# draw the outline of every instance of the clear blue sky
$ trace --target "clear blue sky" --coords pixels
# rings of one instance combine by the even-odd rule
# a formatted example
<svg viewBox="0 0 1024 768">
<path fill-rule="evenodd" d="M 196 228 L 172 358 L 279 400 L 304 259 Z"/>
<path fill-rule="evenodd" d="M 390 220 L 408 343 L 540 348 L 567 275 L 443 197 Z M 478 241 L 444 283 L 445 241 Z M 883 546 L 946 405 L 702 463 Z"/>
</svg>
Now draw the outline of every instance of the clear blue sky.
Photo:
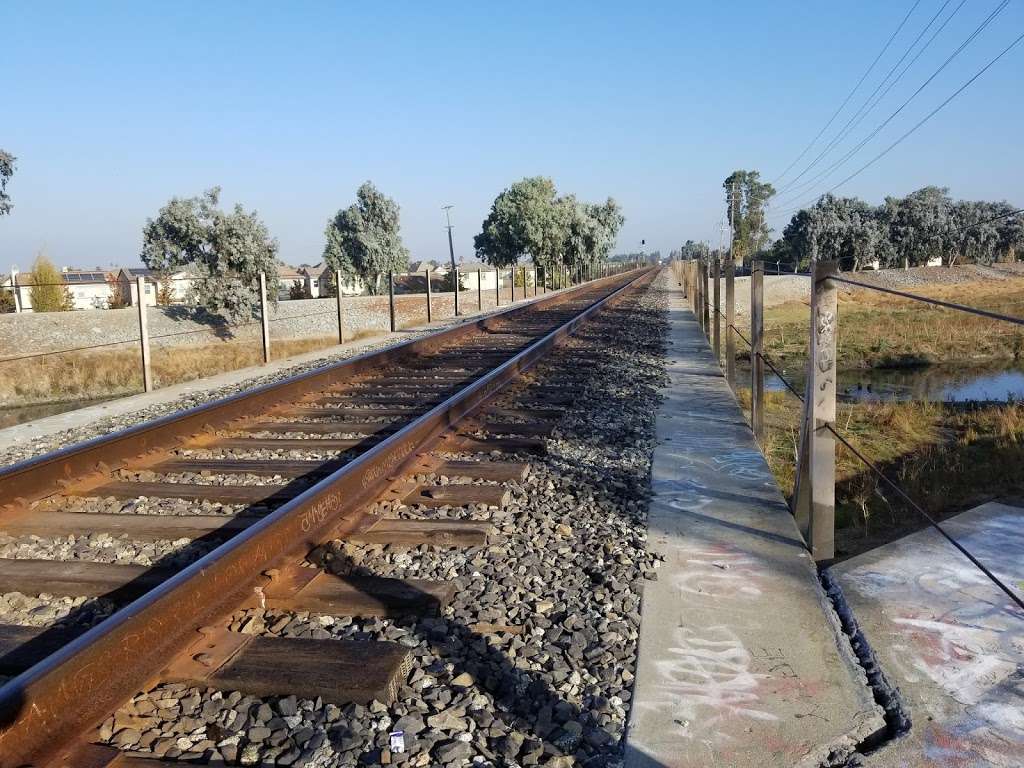
<svg viewBox="0 0 1024 768">
<path fill-rule="evenodd" d="M 319 260 L 327 216 L 351 202 L 358 184 L 369 178 L 401 204 L 403 235 L 415 259 L 446 256 L 442 204 L 453 204 L 457 255 L 470 260 L 473 238 L 495 195 L 514 180 L 533 173 L 552 176 L 560 190 L 588 199 L 618 198 L 627 216 L 618 250 L 636 250 L 641 239 L 666 253 L 686 238 L 717 240 L 724 177 L 735 168 L 756 168 L 771 180 L 796 156 L 837 107 L 913 2 L 868 2 L 464 3 L 5 3 L 0 9 L 0 64 L 6 76 L 0 101 L 0 146 L 18 157 L 18 171 L 9 188 L 16 209 L 0 221 L 0 272 L 15 263 L 24 269 L 41 246 L 60 264 L 137 263 L 142 224 L 172 195 L 189 196 L 220 184 L 226 202 L 257 209 L 281 243 L 281 258 L 293 263 Z M 949 186 L 955 196 L 1023 201 L 1024 46 L 1017 48 L 907 142 L 842 190 L 874 201 L 931 183 Z M 1022 2 L 1016 0 L 868 149 L 881 148 L 943 99 L 1024 29 Z M 913 68 L 855 134 L 858 138 L 896 107 L 998 3 L 969 0 Z M 869 81 L 873 87 L 942 3 L 923 0 Z"/>
</svg>

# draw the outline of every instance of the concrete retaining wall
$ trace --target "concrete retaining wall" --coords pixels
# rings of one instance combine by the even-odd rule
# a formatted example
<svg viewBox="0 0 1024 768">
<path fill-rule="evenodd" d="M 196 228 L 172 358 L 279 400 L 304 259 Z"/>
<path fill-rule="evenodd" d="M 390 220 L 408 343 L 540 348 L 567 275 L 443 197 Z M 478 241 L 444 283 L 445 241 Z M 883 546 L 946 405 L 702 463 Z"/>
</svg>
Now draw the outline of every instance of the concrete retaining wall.
<svg viewBox="0 0 1024 768">
<path fill-rule="evenodd" d="M 136 307 L 122 309 L 0 315 L 0 358 L 138 340 L 139 333 Z M 152 347 L 165 347 L 213 343 L 219 340 L 257 340 L 260 336 L 259 320 L 242 327 L 232 328 L 192 307 L 147 307 L 147 322 Z M 337 337 L 336 299 L 283 300 L 270 309 L 271 339 L 289 339 Z M 346 338 L 389 331 L 388 300 L 386 296 L 345 297 L 342 301 Z M 426 320 L 426 298 L 424 294 L 396 296 L 396 320 L 399 328 L 423 324 Z M 433 320 L 454 315 L 454 294 L 435 292 L 432 298 Z M 468 313 L 478 310 L 477 291 L 460 292 L 461 309 Z M 493 290 L 483 292 L 483 310 L 494 309 L 495 296 Z M 508 286 L 503 290 L 502 305 L 510 302 Z"/>
</svg>

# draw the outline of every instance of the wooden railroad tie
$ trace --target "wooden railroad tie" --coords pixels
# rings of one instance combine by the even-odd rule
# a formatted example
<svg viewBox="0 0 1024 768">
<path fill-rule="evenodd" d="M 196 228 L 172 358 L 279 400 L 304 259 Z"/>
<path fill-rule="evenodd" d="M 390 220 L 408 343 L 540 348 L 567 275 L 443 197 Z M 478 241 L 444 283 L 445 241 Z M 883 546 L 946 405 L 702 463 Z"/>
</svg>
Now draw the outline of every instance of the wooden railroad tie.
<svg viewBox="0 0 1024 768">
<path fill-rule="evenodd" d="M 411 667 L 411 651 L 400 644 L 381 641 L 324 640 L 297 638 L 260 637 L 218 629 L 213 630 L 165 669 L 161 677 L 165 681 L 203 687 L 209 686 L 256 696 L 294 696 L 311 699 L 322 697 L 325 701 L 340 704 L 352 702 L 366 704 L 373 700 L 389 703 L 394 700 Z"/>
</svg>

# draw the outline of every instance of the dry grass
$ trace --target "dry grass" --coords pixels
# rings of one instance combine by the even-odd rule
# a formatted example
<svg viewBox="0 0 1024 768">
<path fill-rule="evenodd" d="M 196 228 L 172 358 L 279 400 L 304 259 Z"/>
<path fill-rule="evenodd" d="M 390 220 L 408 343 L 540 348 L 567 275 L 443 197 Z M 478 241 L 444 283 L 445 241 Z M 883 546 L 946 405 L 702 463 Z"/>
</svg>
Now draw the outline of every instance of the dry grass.
<svg viewBox="0 0 1024 768">
<path fill-rule="evenodd" d="M 1024 328 L 873 291 L 840 292 L 839 364 L 842 369 L 903 366 L 949 362 L 953 363 L 1016 360 L 1024 359 Z M 1017 317 L 1024 317 L 1024 280 L 966 282 L 956 285 L 938 285 L 913 289 L 914 293 L 932 298 L 964 304 Z M 780 361 L 807 358 L 809 308 L 805 302 L 788 302 L 766 310 L 765 341 L 767 354 Z"/>
<path fill-rule="evenodd" d="M 941 519 L 994 499 L 1024 497 L 1024 475 L 1018 469 L 1024 465 L 1024 404 L 1017 403 L 962 406 L 915 402 L 839 404 L 836 430 L 872 461 L 931 516 Z M 923 518 L 841 444 L 837 446 L 836 487 L 837 540 L 840 548 L 849 555 L 924 526 Z M 788 394 L 769 391 L 766 395 L 766 437 L 763 449 L 770 467 L 786 497 L 793 491 L 801 404 Z M 749 411 L 749 390 L 740 390 L 741 405 Z"/>
<path fill-rule="evenodd" d="M 36 403 L 94 399 L 142 391 L 139 349 L 133 344 L 126 344 L 123 349 L 90 351 L 48 356 L 7 364 L 0 363 L 0 402 L 9 407 Z M 160 387 L 261 364 L 262 349 L 258 341 L 235 339 L 193 346 L 154 348 L 152 354 L 152 369 L 156 386 Z M 272 358 L 279 359 L 337 345 L 336 337 L 315 338 L 272 341 Z M 356 337 L 375 335 L 369 332 Z"/>
</svg>

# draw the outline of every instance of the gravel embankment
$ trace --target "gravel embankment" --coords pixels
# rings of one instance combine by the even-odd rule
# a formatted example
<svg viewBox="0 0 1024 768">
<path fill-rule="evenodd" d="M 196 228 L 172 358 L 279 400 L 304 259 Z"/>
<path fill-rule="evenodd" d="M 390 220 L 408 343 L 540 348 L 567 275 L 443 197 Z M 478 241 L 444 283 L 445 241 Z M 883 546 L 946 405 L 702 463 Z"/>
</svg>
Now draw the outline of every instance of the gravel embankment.
<svg viewBox="0 0 1024 768">
<path fill-rule="evenodd" d="M 232 619 L 231 628 L 259 635 L 322 638 L 386 639 L 409 646 L 415 660 L 395 703 L 343 706 L 292 697 L 259 698 L 221 691 L 166 684 L 139 695 L 102 726 L 101 737 L 124 749 L 171 758 L 249 765 L 346 766 L 392 764 L 415 766 L 618 766 L 635 668 L 642 588 L 658 563 L 646 551 L 646 513 L 657 389 L 664 385 L 665 293 L 657 284 L 641 297 L 583 328 L 579 342 L 603 355 L 599 363 L 574 359 L 571 348 L 543 367 L 577 397 L 544 457 L 525 457 L 532 469 L 526 481 L 510 485 L 512 501 L 506 508 L 440 509 L 440 515 L 489 518 L 504 537 L 490 546 L 467 549 L 396 548 L 332 542 L 313 555 L 334 572 L 454 580 L 456 597 L 439 617 L 401 620 L 339 618 L 275 610 L 240 611 Z M 404 731 L 405 753 L 391 752 L 389 733 Z M 424 511 L 380 506 L 390 516 Z M 480 623 L 503 625 L 504 631 L 483 633 Z"/>
</svg>

